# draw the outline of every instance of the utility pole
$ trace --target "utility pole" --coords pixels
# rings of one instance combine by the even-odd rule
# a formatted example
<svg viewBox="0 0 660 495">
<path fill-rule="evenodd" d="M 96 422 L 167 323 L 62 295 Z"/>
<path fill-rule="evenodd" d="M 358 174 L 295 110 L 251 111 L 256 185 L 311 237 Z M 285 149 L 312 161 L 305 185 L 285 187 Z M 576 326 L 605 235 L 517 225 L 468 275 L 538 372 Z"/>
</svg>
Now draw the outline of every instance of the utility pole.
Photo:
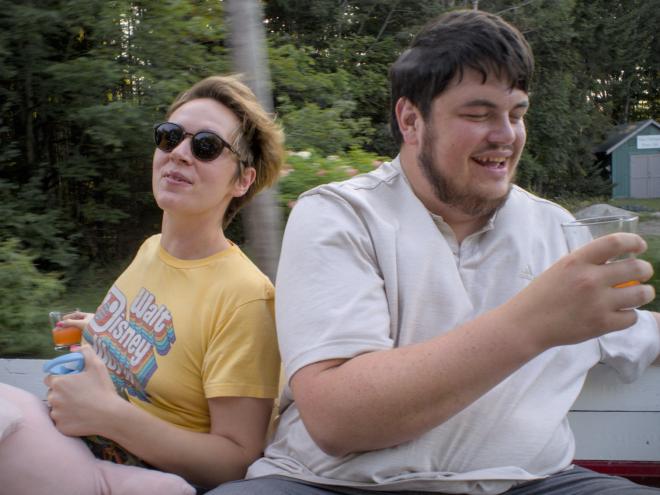
<svg viewBox="0 0 660 495">
<path fill-rule="evenodd" d="M 472 4 L 473 10 L 478 10 L 478 0 L 472 0 Z"/>
<path fill-rule="evenodd" d="M 274 108 L 272 94 L 270 87 L 270 74 L 268 66 L 262 9 L 259 0 L 227 0 L 224 2 L 230 26 L 231 51 L 234 71 L 243 75 L 243 80 L 253 91 L 261 104 L 267 111 L 272 113 Z M 243 226 L 247 239 L 247 250 L 255 263 L 274 283 L 281 244 L 281 213 L 277 201 L 277 187 L 273 186 L 257 195 L 242 211 Z"/>
</svg>

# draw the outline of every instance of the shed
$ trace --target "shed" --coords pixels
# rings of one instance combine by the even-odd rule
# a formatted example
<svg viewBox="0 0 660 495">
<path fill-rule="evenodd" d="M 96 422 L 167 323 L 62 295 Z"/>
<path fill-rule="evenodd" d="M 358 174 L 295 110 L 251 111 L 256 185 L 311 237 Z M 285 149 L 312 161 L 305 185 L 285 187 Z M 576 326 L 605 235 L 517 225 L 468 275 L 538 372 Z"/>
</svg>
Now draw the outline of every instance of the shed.
<svg viewBox="0 0 660 495">
<path fill-rule="evenodd" d="M 597 156 L 604 161 L 611 174 L 613 186 L 612 198 L 655 198 L 660 197 L 660 124 L 652 119 L 643 121 L 627 123 L 614 127 L 607 136 L 606 140 L 593 149 Z"/>
</svg>

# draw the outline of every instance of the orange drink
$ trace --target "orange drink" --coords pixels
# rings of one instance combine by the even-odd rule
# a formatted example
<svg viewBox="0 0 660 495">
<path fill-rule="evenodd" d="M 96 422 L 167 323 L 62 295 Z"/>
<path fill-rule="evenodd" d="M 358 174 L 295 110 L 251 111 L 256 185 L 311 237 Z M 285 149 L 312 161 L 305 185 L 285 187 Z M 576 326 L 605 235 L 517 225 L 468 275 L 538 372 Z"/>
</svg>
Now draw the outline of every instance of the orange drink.
<svg viewBox="0 0 660 495">
<path fill-rule="evenodd" d="M 54 344 L 56 349 L 67 349 L 73 345 L 79 345 L 81 341 L 81 336 L 82 332 L 80 328 L 74 326 L 62 327 L 57 327 L 57 326 L 51 330 Z"/>
<path fill-rule="evenodd" d="M 596 217 L 578 220 L 562 224 L 562 229 L 570 252 L 576 249 L 596 238 L 617 232 L 637 233 L 638 216 L 618 215 L 611 216 Z M 636 280 L 632 280 L 612 286 L 615 288 L 623 288 L 641 284 Z M 632 253 L 610 260 L 607 263 L 613 262 L 628 258 L 635 257 Z"/>
<path fill-rule="evenodd" d="M 636 280 L 632 280 L 630 281 L 615 285 L 614 288 L 621 288 L 633 286 L 641 284 L 640 283 L 640 282 Z"/>
<path fill-rule="evenodd" d="M 71 325 L 66 326 L 61 322 L 68 319 L 79 311 L 75 308 L 74 310 L 58 311 L 52 311 L 48 314 L 52 329 L 51 331 L 55 350 L 69 350 L 70 347 L 74 345 L 79 345 L 81 341 L 82 331 L 79 327 Z"/>
</svg>

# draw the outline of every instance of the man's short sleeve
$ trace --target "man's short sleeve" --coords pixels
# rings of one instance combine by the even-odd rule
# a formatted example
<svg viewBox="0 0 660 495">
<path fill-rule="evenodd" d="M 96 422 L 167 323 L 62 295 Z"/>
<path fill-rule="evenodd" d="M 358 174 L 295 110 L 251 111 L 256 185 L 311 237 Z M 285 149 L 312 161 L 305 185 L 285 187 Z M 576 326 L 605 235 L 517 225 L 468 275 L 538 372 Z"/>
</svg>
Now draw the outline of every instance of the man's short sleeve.
<svg viewBox="0 0 660 495">
<path fill-rule="evenodd" d="M 390 331 L 390 319 L 384 285 L 370 232 L 355 207 L 331 191 L 322 191 L 306 195 L 299 200 L 288 221 L 277 275 L 276 308 L 279 341 L 287 380 L 300 368 L 312 363 L 335 358 L 350 358 L 363 353 L 393 347 Z"/>
</svg>

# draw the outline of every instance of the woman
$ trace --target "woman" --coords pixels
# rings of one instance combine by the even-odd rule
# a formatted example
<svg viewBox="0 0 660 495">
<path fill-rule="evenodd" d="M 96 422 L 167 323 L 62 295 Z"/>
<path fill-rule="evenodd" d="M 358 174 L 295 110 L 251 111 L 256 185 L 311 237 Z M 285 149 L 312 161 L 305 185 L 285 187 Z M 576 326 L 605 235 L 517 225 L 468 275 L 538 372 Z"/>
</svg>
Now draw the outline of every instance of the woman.
<svg viewBox="0 0 660 495">
<path fill-rule="evenodd" d="M 251 91 L 234 77 L 214 76 L 197 83 L 173 101 L 165 121 L 154 127 L 156 148 L 153 159 L 152 184 L 155 200 L 163 212 L 162 233 L 145 240 L 134 260 L 109 291 L 95 315 L 80 313 L 61 323 L 83 325 L 85 367 L 81 374 L 47 377 L 50 418 L 63 435 L 83 437 L 97 457 L 129 464 L 144 465 L 181 476 L 192 484 L 205 487 L 242 477 L 248 465 L 262 453 L 273 405 L 278 389 L 279 361 L 273 314 L 273 288 L 270 282 L 224 234 L 224 230 L 241 206 L 276 180 L 283 156 L 283 134 L 259 105 Z"/>
</svg>

